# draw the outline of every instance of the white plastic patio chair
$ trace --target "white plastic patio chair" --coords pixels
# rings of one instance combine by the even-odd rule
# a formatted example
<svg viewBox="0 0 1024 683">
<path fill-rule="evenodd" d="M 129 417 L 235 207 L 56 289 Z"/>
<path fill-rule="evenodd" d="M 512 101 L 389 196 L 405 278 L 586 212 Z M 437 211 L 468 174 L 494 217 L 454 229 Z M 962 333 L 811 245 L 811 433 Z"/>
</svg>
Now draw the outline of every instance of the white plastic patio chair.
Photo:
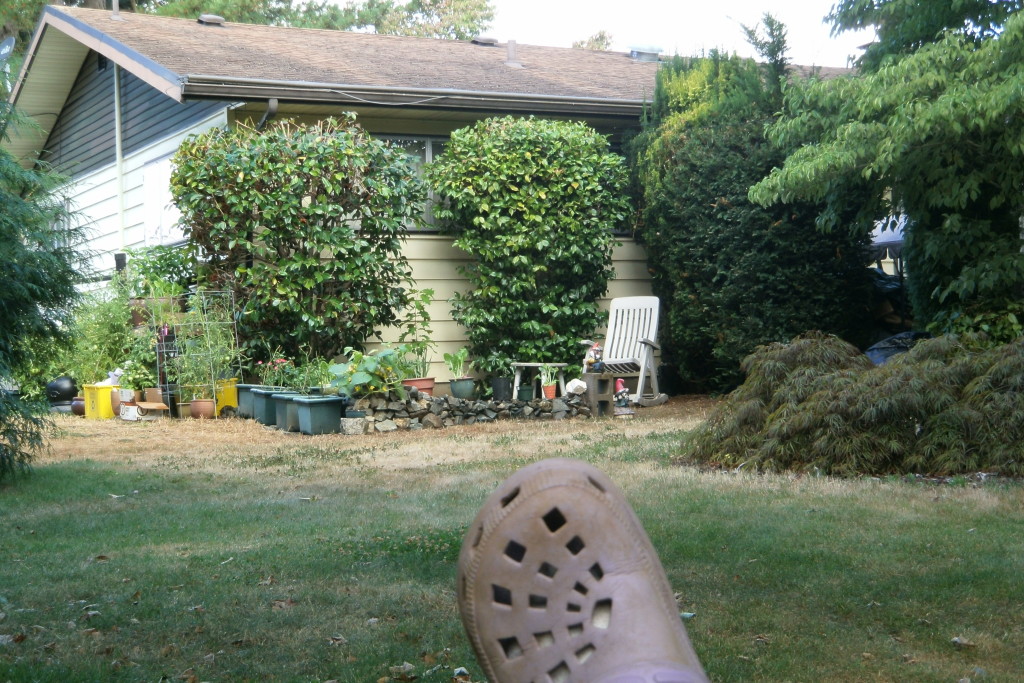
<svg viewBox="0 0 1024 683">
<path fill-rule="evenodd" d="M 611 301 L 603 353 L 604 373 L 625 378 L 636 378 L 636 389 L 630 395 L 630 402 L 647 407 L 659 405 L 667 401 L 667 395 L 659 392 L 654 351 L 660 349 L 656 341 L 657 336 L 660 304 L 658 297 L 650 296 L 617 297 Z"/>
</svg>

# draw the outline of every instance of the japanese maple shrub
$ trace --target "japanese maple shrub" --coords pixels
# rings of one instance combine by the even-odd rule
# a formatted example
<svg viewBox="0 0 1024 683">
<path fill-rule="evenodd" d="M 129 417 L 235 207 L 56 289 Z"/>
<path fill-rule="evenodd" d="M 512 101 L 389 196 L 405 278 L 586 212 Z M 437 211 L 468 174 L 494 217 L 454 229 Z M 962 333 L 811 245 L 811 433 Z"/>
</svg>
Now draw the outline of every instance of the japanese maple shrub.
<svg viewBox="0 0 1024 683">
<path fill-rule="evenodd" d="M 580 356 L 579 338 L 592 334 L 601 319 L 597 304 L 614 272 L 612 266 L 613 230 L 625 222 L 631 208 L 625 192 L 627 173 L 623 158 L 609 151 L 608 141 L 585 124 L 507 117 L 489 119 L 454 132 L 443 154 L 427 169 L 427 178 L 442 201 L 434 212 L 455 231 L 455 245 L 469 253 L 474 261 L 462 269 L 472 288 L 452 298 L 454 318 L 465 327 L 475 367 L 491 373 L 512 360 L 570 362 Z"/>
<path fill-rule="evenodd" d="M 279 349 L 287 356 L 333 357 L 347 346 L 359 347 L 368 339 L 379 334 L 382 327 L 401 322 L 402 310 L 411 310 L 411 273 L 401 245 L 408 228 L 421 222 L 425 189 L 403 151 L 368 135 L 350 116 L 302 127 L 288 121 L 276 122 L 263 131 L 241 126 L 231 130 L 216 129 L 187 139 L 175 155 L 171 191 L 182 214 L 186 234 L 208 255 L 206 279 L 214 286 L 234 286 L 241 308 L 238 327 L 251 356 L 259 358 L 266 349 Z"/>
</svg>

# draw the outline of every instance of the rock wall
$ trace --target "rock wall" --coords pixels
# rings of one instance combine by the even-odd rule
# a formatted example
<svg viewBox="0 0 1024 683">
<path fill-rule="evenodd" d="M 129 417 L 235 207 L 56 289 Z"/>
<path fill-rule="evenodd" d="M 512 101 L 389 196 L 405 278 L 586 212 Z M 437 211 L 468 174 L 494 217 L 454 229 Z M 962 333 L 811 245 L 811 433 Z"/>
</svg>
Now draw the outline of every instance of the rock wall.
<svg viewBox="0 0 1024 683">
<path fill-rule="evenodd" d="M 358 399 L 346 413 L 363 412 L 363 416 L 342 418 L 342 429 L 347 435 L 374 432 L 387 432 L 403 429 L 415 430 L 429 428 L 436 429 L 506 419 L 560 420 L 578 417 L 590 417 L 591 412 L 584 398 L 575 396 L 565 398 L 503 401 L 499 402 L 457 398 L 450 396 L 429 397 L 412 388 L 405 399 L 394 392 L 373 395 Z"/>
</svg>

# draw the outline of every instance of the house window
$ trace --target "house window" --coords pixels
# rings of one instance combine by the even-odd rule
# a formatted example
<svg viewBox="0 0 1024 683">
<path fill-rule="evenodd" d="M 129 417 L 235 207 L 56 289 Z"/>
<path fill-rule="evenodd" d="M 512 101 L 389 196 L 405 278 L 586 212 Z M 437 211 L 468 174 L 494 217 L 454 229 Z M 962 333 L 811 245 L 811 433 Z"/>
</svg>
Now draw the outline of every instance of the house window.
<svg viewBox="0 0 1024 683">
<path fill-rule="evenodd" d="M 394 145 L 403 149 L 410 157 L 417 175 L 422 178 L 424 165 L 431 162 L 442 153 L 447 142 L 447 138 L 433 137 L 391 136 L 378 136 Z M 437 196 L 430 191 L 424 216 L 425 222 L 424 231 L 437 231 L 437 222 L 433 215 L 433 207 L 437 200 Z"/>
<path fill-rule="evenodd" d="M 181 215 L 172 199 L 170 188 L 171 171 L 171 154 L 162 158 L 148 162 L 143 168 L 143 181 L 145 214 L 144 225 L 146 246 L 172 245 L 184 242 L 185 236 L 179 222 Z"/>
</svg>

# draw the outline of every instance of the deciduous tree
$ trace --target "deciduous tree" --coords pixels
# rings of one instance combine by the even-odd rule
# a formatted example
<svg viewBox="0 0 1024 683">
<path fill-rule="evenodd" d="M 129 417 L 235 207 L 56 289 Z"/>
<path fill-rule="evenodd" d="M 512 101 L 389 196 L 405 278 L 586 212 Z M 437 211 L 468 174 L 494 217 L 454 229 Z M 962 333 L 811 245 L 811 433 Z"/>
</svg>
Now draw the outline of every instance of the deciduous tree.
<svg viewBox="0 0 1024 683">
<path fill-rule="evenodd" d="M 857 63 L 862 70 L 874 71 L 893 59 L 912 53 L 924 45 L 940 40 L 945 32 L 949 31 L 960 35 L 970 42 L 976 43 L 997 35 L 1008 18 L 1024 6 L 1021 0 L 839 0 L 826 19 L 833 24 L 833 33 L 873 27 L 878 39 L 867 47 Z"/>
<path fill-rule="evenodd" d="M 902 210 L 911 218 L 905 253 L 916 317 L 939 332 L 952 328 L 954 322 L 976 317 L 990 327 L 993 314 L 1006 319 L 1011 330 L 1024 292 L 1024 256 L 1021 252 L 1021 216 L 1024 211 L 1024 148 L 1018 123 L 1024 115 L 1020 84 L 1024 68 L 1024 15 L 1012 15 L 999 35 L 979 40 L 964 34 L 951 34 L 869 74 L 814 83 L 790 91 L 784 115 L 770 130 L 772 140 L 792 152 L 783 165 L 752 189 L 751 198 L 760 203 L 811 201 L 825 203 L 818 225 L 827 231 L 868 224 Z M 857 215 L 852 223 L 842 218 L 851 212 Z M 866 195 L 850 191 L 860 187 Z"/>
<path fill-rule="evenodd" d="M 584 40 L 573 41 L 572 48 L 603 51 L 610 49 L 612 42 L 612 36 L 607 31 L 601 30 Z"/>
</svg>

